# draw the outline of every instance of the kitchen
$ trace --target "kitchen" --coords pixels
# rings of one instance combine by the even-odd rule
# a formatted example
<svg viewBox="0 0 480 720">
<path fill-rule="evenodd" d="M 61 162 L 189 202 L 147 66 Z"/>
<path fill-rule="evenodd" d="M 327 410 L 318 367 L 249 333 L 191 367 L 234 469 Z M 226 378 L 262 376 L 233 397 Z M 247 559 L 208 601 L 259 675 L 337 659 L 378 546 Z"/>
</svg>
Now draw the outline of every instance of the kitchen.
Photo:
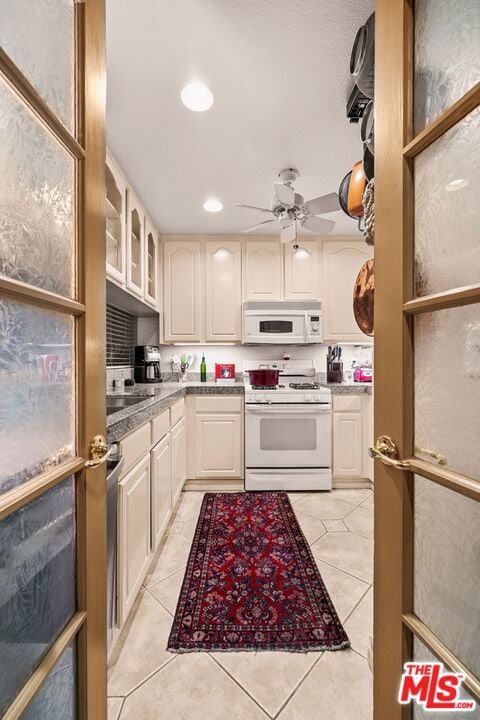
<svg viewBox="0 0 480 720">
<path fill-rule="evenodd" d="M 480 5 L 476 2 L 372 0 L 279 0 L 272 2 L 201 0 L 47 0 L 6 0 L 0 4 L 0 549 L 0 716 L 6 720 L 117 720 L 210 717 L 214 720 L 298 720 L 325 716 L 335 720 L 421 719 L 432 709 L 479 718 L 479 470 L 476 439 L 480 428 L 479 382 L 478 175 Z M 433 676 L 451 683 L 453 706 L 433 686 Z"/>
<path fill-rule="evenodd" d="M 139 186 L 148 165 L 138 163 L 133 147 L 119 141 L 134 118 L 129 111 L 130 91 L 119 85 L 121 40 L 112 36 L 110 70 L 112 117 L 107 162 L 107 440 L 112 453 L 110 477 L 112 511 L 109 588 L 109 701 L 112 707 L 142 714 L 142 681 L 158 670 L 157 686 L 161 689 L 166 656 L 162 631 L 153 651 L 145 653 L 141 640 L 148 626 L 159 619 L 145 610 L 153 595 L 168 614 L 174 611 L 204 492 L 287 491 L 311 545 L 323 541 L 315 549 L 324 577 L 333 575 L 327 587 L 343 619 L 353 615 L 347 630 L 361 619 L 355 664 L 370 685 L 371 606 L 373 514 L 372 503 L 373 462 L 368 452 L 373 439 L 373 337 L 352 305 L 354 290 L 361 269 L 374 255 L 357 226 L 358 220 L 341 211 L 335 192 L 312 201 L 317 232 L 299 231 L 295 238 L 255 210 L 225 204 L 225 195 L 249 201 L 273 191 L 272 209 L 282 202 L 303 206 L 305 197 L 315 197 L 315 186 L 295 170 L 278 168 L 255 191 L 229 178 L 197 210 L 184 210 L 170 188 L 161 187 L 168 196 L 169 216 L 152 218 L 146 209 L 150 185 Z M 274 683 L 262 688 L 237 672 L 232 673 L 247 695 L 272 715 L 319 656 L 312 652 L 307 660 L 283 652 L 270 659 L 270 667 L 288 675 L 273 701 Z M 214 109 L 223 99 L 215 93 L 212 107 L 203 112 L 192 112 L 179 96 L 173 109 L 177 123 L 219 124 Z M 344 119 L 345 139 L 351 147 L 348 163 L 352 168 L 361 146 L 360 127 Z M 339 185 L 345 173 L 337 160 L 337 177 L 326 182 Z M 266 223 L 247 233 L 241 231 L 258 218 Z M 265 661 L 259 652 L 255 656 L 260 678 Z M 367 693 L 361 700 L 367 718 L 371 701 Z M 189 712 L 187 697 L 178 705 L 178 713 Z M 212 180 L 195 178 L 201 189 Z M 312 504 L 312 492 L 325 499 Z M 346 46 L 354 44 L 355 27 Z M 222 669 L 233 670 L 221 660 Z"/>
</svg>

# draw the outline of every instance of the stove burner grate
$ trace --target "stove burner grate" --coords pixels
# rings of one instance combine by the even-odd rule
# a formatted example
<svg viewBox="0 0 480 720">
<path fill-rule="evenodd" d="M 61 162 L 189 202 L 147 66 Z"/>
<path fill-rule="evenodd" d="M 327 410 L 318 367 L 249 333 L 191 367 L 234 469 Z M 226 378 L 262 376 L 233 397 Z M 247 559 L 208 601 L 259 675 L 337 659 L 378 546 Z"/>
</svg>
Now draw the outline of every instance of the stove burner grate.
<svg viewBox="0 0 480 720">
<path fill-rule="evenodd" d="M 276 390 L 278 386 L 274 385 L 253 385 L 251 386 L 253 390 Z"/>
<path fill-rule="evenodd" d="M 295 390 L 317 390 L 321 388 L 320 384 L 315 382 L 311 383 L 306 382 L 304 383 L 291 383 L 290 382 L 289 387 Z"/>
</svg>

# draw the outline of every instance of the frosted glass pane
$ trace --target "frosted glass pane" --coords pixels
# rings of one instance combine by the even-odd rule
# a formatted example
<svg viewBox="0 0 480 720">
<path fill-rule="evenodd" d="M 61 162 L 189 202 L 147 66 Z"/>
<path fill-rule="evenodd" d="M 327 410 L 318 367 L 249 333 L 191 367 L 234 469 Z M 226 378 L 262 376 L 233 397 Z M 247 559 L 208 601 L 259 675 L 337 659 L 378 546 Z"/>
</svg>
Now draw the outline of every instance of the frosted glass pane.
<svg viewBox="0 0 480 720">
<path fill-rule="evenodd" d="M 73 456 L 75 445 L 74 412 L 73 334 L 74 324 L 70 316 L 37 308 L 7 300 L 0 300 L 0 494 L 35 476 L 50 464 L 60 462 Z"/>
<path fill-rule="evenodd" d="M 0 274 L 64 295 L 71 296 L 74 290 L 74 214 L 73 210 L 74 192 L 74 159 L 43 127 L 26 107 L 19 101 L 6 84 L 0 80 Z"/>
<path fill-rule="evenodd" d="M 415 22 L 414 109 L 415 133 L 419 131 L 460 98 L 480 80 L 480 65 L 478 61 L 480 42 L 480 3 L 476 0 L 415 0 Z"/>
<path fill-rule="evenodd" d="M 477 190 L 480 184 L 480 108 L 477 108 L 417 157 L 414 164 L 415 192 L 415 254 L 416 258 L 415 281 L 417 295 L 439 292 L 480 282 L 480 209 Z"/>
<path fill-rule="evenodd" d="M 48 648 L 75 612 L 75 503 L 74 478 L 69 478 L 40 497 L 0 522 L 0 716 L 31 674 Z"/>
<path fill-rule="evenodd" d="M 418 315 L 415 320 L 415 446 L 439 453 L 446 458 L 446 467 L 476 479 L 480 479 L 480 304 L 467 306 Z"/>
<path fill-rule="evenodd" d="M 76 708 L 76 644 L 71 644 L 66 649 L 52 670 L 25 713 L 21 715 L 22 720 L 73 720 L 77 717 Z"/>
<path fill-rule="evenodd" d="M 426 711 L 414 703 L 413 720 L 459 720 L 463 717 L 469 720 L 480 720 L 480 707 L 477 705 L 474 711 L 464 712 L 454 712 L 444 711 L 438 712 Z M 414 661 L 438 662 L 438 658 L 431 653 L 418 638 L 414 637 Z M 465 688 L 461 688 L 460 699 L 472 700 L 472 697 Z"/>
<path fill-rule="evenodd" d="M 414 612 L 463 663 L 478 676 L 480 672 L 480 626 L 478 620 L 480 616 L 480 563 L 479 552 L 480 504 L 472 500 L 416 475 L 414 493 Z"/>
<path fill-rule="evenodd" d="M 0 1 L 0 44 L 7 53 L 64 123 L 71 129 L 74 123 L 74 0 L 4 0 Z"/>
</svg>

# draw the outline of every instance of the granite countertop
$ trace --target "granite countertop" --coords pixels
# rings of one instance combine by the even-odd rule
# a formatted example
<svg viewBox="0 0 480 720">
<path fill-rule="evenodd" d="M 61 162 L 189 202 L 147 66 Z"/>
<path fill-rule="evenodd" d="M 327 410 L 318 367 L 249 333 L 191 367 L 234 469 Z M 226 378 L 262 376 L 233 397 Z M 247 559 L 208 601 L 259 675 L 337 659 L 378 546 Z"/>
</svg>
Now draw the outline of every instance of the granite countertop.
<svg viewBox="0 0 480 720">
<path fill-rule="evenodd" d="M 107 416 L 106 422 L 108 443 L 117 442 L 141 425 L 150 420 L 181 398 L 189 394 L 244 394 L 245 388 L 243 379 L 239 378 L 233 385 L 220 385 L 213 381 L 202 383 L 198 381 L 178 382 L 166 382 L 155 384 L 137 384 L 131 388 L 126 388 L 124 392 L 108 392 L 107 398 L 144 396 L 145 400 L 121 409 Z M 322 382 L 322 386 L 330 389 L 332 394 L 372 394 L 372 383 L 328 383 Z"/>
<path fill-rule="evenodd" d="M 231 385 L 219 385 L 212 381 L 202 383 L 198 381 L 180 382 L 167 382 L 155 384 L 137 384 L 131 388 L 127 388 L 122 392 L 108 392 L 107 397 L 107 403 L 109 398 L 145 396 L 145 400 L 123 408 L 107 416 L 106 422 L 107 434 L 107 442 L 111 443 L 118 441 L 141 425 L 148 421 L 173 404 L 179 399 L 189 394 L 244 394 L 244 382 L 240 380 Z"/>
<path fill-rule="evenodd" d="M 322 383 L 322 386 L 330 389 L 332 394 L 372 394 L 372 382 L 366 383 L 356 382 L 354 383 Z"/>
</svg>

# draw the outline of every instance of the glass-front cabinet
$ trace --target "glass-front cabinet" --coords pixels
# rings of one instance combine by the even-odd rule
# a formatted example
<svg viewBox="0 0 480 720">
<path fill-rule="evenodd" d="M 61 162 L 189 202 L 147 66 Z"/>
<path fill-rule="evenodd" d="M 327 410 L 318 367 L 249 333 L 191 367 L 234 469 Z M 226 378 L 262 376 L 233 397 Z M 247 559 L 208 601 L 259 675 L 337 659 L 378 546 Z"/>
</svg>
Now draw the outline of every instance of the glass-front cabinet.
<svg viewBox="0 0 480 720">
<path fill-rule="evenodd" d="M 125 249 L 126 219 L 126 183 L 122 175 L 111 158 L 107 157 L 106 172 L 106 266 L 108 276 L 116 282 L 125 285 L 126 271 Z"/>
<path fill-rule="evenodd" d="M 145 218 L 145 268 L 144 291 L 144 301 L 157 308 L 159 297 L 159 240 L 157 232 L 148 218 Z"/>
<path fill-rule="evenodd" d="M 126 284 L 128 289 L 143 298 L 144 292 L 144 224 L 145 222 L 143 209 L 133 191 L 127 187 L 127 265 Z"/>
</svg>

